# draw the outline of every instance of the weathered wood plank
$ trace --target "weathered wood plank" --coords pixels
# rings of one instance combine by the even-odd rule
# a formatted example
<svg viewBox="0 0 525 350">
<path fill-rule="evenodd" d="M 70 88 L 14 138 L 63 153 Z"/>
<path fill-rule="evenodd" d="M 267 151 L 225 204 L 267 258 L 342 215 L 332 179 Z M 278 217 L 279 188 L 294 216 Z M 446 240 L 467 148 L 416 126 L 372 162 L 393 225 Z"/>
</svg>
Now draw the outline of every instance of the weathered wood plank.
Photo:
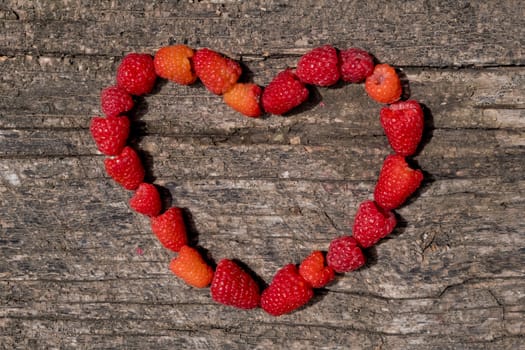
<svg viewBox="0 0 525 350">
<path fill-rule="evenodd" d="M 269 344 L 273 342 L 281 343 L 288 332 L 300 332 L 301 338 L 290 339 L 291 344 L 315 344 L 320 340 L 330 345 L 345 348 L 359 341 L 357 348 L 379 343 L 397 343 L 404 336 L 414 336 L 414 342 L 408 348 L 424 347 L 425 339 L 435 339 L 435 345 L 450 346 L 460 340 L 466 345 L 470 343 L 484 346 L 481 341 L 500 342 L 505 334 L 505 328 L 512 325 L 512 320 L 506 320 L 508 314 L 495 296 L 501 291 L 523 288 L 523 281 L 504 279 L 491 282 L 482 281 L 465 283 L 448 289 L 437 298 L 387 300 L 364 294 L 328 293 L 321 300 L 303 311 L 308 317 L 299 317 L 295 314 L 285 316 L 276 322 L 263 313 L 256 311 L 254 317 L 258 323 L 248 323 L 243 314 L 220 306 L 210 311 L 203 300 L 196 299 L 194 290 L 188 294 L 183 285 L 176 289 L 183 294 L 157 293 L 144 300 L 137 300 L 135 290 L 125 290 L 118 296 L 112 296 L 112 291 L 122 286 L 118 281 L 108 282 L 115 285 L 104 294 L 100 293 L 109 284 L 102 282 L 84 283 L 80 293 L 87 294 L 86 299 L 68 301 L 68 292 L 83 284 L 75 283 L 70 286 L 66 283 L 42 282 L 50 288 L 44 302 L 34 302 L 38 316 L 33 312 L 19 315 L 10 319 L 15 327 L 26 328 L 30 325 L 37 325 L 36 330 L 30 331 L 25 339 L 40 338 L 43 331 L 46 338 L 63 327 L 79 330 L 88 327 L 94 331 L 89 336 L 105 336 L 102 341 L 116 340 L 120 337 L 141 335 L 154 341 L 156 337 L 166 337 L 166 341 L 190 341 L 184 334 L 189 333 L 202 338 L 204 347 L 231 342 L 232 346 L 242 347 L 248 344 Z M 167 286 L 163 279 L 157 279 L 158 283 L 153 283 L 149 280 L 132 281 L 125 286 L 133 285 L 137 288 Z M 67 292 L 59 310 L 48 302 L 49 298 L 60 298 L 59 291 Z M 60 340 L 72 345 L 76 336 L 88 336 L 80 331 L 74 331 Z M 23 300 L 28 297 L 19 292 L 30 289 L 30 285 L 23 285 L 9 296 Z M 331 314 L 323 304 L 334 306 L 344 304 L 348 307 Z M 233 331 L 236 336 L 217 339 L 217 343 L 213 342 L 215 332 L 223 336 Z M 509 336 L 507 344 L 517 344 L 519 339 Z M 469 323 L 469 319 L 484 319 L 481 323 Z M 460 307 L 454 306 L 456 300 L 465 300 Z M 99 317 L 102 308 L 106 310 L 106 317 Z M 113 313 L 121 316 L 116 320 L 112 318 Z M 414 317 L 414 313 L 418 313 L 425 318 Z M 100 295 L 106 295 L 105 300 L 100 299 Z M 134 332 L 129 329 L 144 330 Z M 179 302 L 183 297 L 186 302 Z"/>
<path fill-rule="evenodd" d="M 215 260 L 231 255 L 247 262 L 266 279 L 270 278 L 275 268 L 291 260 L 299 260 L 312 249 L 325 249 L 331 238 L 348 231 L 347 224 L 352 218 L 358 202 L 368 197 L 373 184 L 365 182 L 366 190 L 361 183 L 322 184 L 294 181 L 273 183 L 261 181 L 231 181 L 223 180 L 167 185 L 172 191 L 176 204 L 190 209 L 200 244 L 208 249 Z M 466 275 L 483 277 L 488 275 L 519 276 L 523 271 L 524 256 L 518 250 L 524 224 L 509 226 L 506 217 L 519 216 L 523 205 L 523 183 L 491 186 L 492 181 L 464 180 L 461 186 L 445 180 L 431 187 L 412 203 L 398 212 L 405 222 L 392 238 L 369 253 L 389 266 L 388 274 L 402 280 L 390 281 L 398 289 L 388 292 L 392 297 L 409 293 L 414 280 L 425 280 L 426 285 L 419 288 L 419 292 L 440 290 L 450 283 L 457 283 Z M 13 277 L 55 275 L 75 279 L 104 274 L 111 264 L 119 265 L 134 256 L 137 246 L 147 250 L 146 258 L 156 262 L 150 273 L 162 271 L 169 260 L 151 235 L 147 220 L 131 214 L 124 203 L 126 195 L 98 181 L 73 187 L 71 183 L 45 181 L 43 189 L 54 187 L 63 195 L 57 196 L 31 185 L 32 192 L 20 190 L 25 196 L 19 207 L 32 207 L 32 214 L 17 214 L 17 208 L 9 209 L 7 201 L 1 204 L 8 217 L 1 224 L 19 240 L 6 241 L 4 247 L 6 252 L 22 251 L 11 257 L 7 254 L 6 261 L 13 264 L 4 274 Z M 62 268 L 50 269 L 63 258 L 76 258 L 79 252 L 100 263 L 96 270 L 90 263 L 85 270 L 80 265 L 69 271 L 63 263 Z M 49 227 L 50 233 L 29 238 L 18 227 L 24 226 L 26 230 L 41 232 L 43 224 Z M 370 266 L 368 271 L 360 273 L 382 278 L 384 266 L 379 267 Z M 392 284 L 375 281 L 373 287 L 385 294 Z M 460 233 L 455 233 L 458 220 L 477 222 L 460 228 Z M 278 193 L 277 197 L 264 197 L 263 192 Z M 496 235 L 499 243 L 497 250 L 491 249 Z M 134 276 L 135 269 L 131 268 L 125 272 Z M 348 278 L 348 287 L 352 288 L 353 280 Z M 90 201 L 75 201 L 75 198 L 85 198 Z M 44 216 L 51 212 L 53 220 Z M 339 282 L 346 287 L 346 279 Z"/>
<path fill-rule="evenodd" d="M 89 57 L 66 59 L 49 57 L 31 58 L 18 56 L 3 60 L 3 72 L 18 71 L 17 75 L 11 80 L 3 82 L 0 103 L 2 117 L 0 127 L 5 128 L 70 128 L 86 127 L 92 115 L 99 114 L 98 95 L 103 87 L 113 84 L 114 76 L 119 59 L 111 60 Z M 307 115 L 299 115 L 287 118 L 273 117 L 261 121 L 244 118 L 224 105 L 220 97 L 213 96 L 201 88 L 176 86 L 172 84 L 163 84 L 159 92 L 146 98 L 138 112 L 141 121 L 148 122 L 148 130 L 152 133 L 198 133 L 243 130 L 259 131 L 259 127 L 274 128 L 296 125 L 298 120 L 307 125 L 331 126 L 334 122 L 341 126 L 332 131 L 363 132 L 368 129 L 371 116 L 376 116 L 380 106 L 370 101 L 362 91 L 362 85 L 347 85 L 340 88 L 319 89 L 324 103 L 314 105 Z M 434 128 L 523 128 L 525 72 L 522 68 L 445 70 L 408 68 L 403 70 L 410 81 L 412 97 L 419 100 L 432 110 Z M 297 60 L 279 60 L 270 59 L 253 66 L 249 64 L 257 78 L 256 83 L 266 84 L 278 70 L 274 66 L 294 66 Z M 215 113 L 211 116 L 206 114 L 206 108 L 213 108 Z M 38 114 L 34 113 L 35 103 L 39 106 Z M 56 97 L 56 91 L 61 91 L 60 98 Z"/>
<path fill-rule="evenodd" d="M 525 178 L 523 174 L 525 130 L 524 10 L 519 1 L 505 0 L 497 4 L 456 1 L 369 2 L 311 2 L 159 1 L 148 4 L 138 1 L 8 1 L 0 4 L 0 250 L 0 348 L 104 348 L 257 349 L 276 348 L 387 349 L 520 349 L 525 333 L 525 224 L 521 218 L 525 207 Z M 155 52 L 158 47 L 173 42 L 185 42 L 194 47 L 208 46 L 243 61 L 255 82 L 265 86 L 278 71 L 295 65 L 299 56 L 318 44 L 331 43 L 340 48 L 359 46 L 369 50 L 380 60 L 399 66 L 410 82 L 411 94 L 428 108 L 425 145 L 414 159 L 426 173 L 425 185 L 397 212 L 400 223 L 392 235 L 366 252 L 369 260 L 365 269 L 346 275 L 322 290 L 305 309 L 276 319 L 259 310 L 244 312 L 212 303 L 208 290 L 193 290 L 172 275 L 166 267 L 173 255 L 162 248 L 150 232 L 149 220 L 130 211 L 127 202 L 131 195 L 108 178 L 88 130 L 90 117 L 100 113 L 98 93 L 113 82 L 117 65 L 124 54 L 133 51 Z M 380 106 L 367 98 L 358 84 L 317 90 L 322 97 L 291 116 L 255 120 L 239 116 L 201 86 L 183 87 L 162 83 L 153 95 L 142 98 L 134 116 L 133 144 L 141 149 L 151 178 L 171 194 L 172 204 L 186 208 L 193 238 L 215 262 L 224 257 L 241 259 L 266 283 L 284 263 L 298 263 L 314 249 L 326 250 L 331 239 L 348 232 L 358 203 L 370 197 L 383 158 L 390 152 L 377 118 Z"/>
<path fill-rule="evenodd" d="M 327 42 L 343 47 L 349 45 L 371 49 L 371 42 L 377 43 L 379 48 L 376 54 L 386 61 L 401 65 L 441 66 L 488 65 L 506 65 L 523 64 L 525 56 L 522 32 L 525 14 L 520 2 L 513 0 L 501 1 L 497 4 L 448 1 L 438 2 L 417 1 L 392 3 L 386 6 L 375 2 L 339 2 L 335 5 L 329 2 L 306 1 L 293 5 L 285 1 L 267 2 L 216 2 L 179 3 L 163 2 L 147 5 L 136 2 L 88 2 L 77 0 L 65 5 L 53 2 L 8 2 L 3 11 L 4 38 L 0 51 L 11 54 L 22 53 L 63 53 L 66 46 L 68 54 L 107 55 L 119 56 L 131 48 L 149 51 L 171 41 L 186 42 L 193 46 L 210 46 L 235 56 L 296 55 L 304 53 L 311 47 Z M 104 38 L 105 45 L 101 45 L 100 38 Z"/>
<path fill-rule="evenodd" d="M 210 137 L 189 137 L 181 138 L 146 135 L 139 146 L 152 176 L 165 181 L 189 179 L 223 178 L 254 179 L 252 178 L 331 180 L 359 180 L 374 181 L 383 159 L 389 153 L 387 140 L 381 135 L 338 139 L 334 137 L 324 145 L 317 146 L 262 143 L 244 144 L 244 137 L 227 137 L 218 144 Z M 511 130 L 482 130 L 478 129 L 462 130 L 435 130 L 431 141 L 416 158 L 419 164 L 429 175 L 428 180 L 452 177 L 468 178 L 479 177 L 500 177 L 503 182 L 521 178 L 521 162 L 523 143 L 523 132 Z M 9 177 L 16 177 L 17 181 L 58 176 L 69 179 L 106 178 L 103 167 L 103 156 L 91 155 L 97 151 L 87 132 L 52 130 L 5 130 L 0 132 L 5 145 L 2 150 L 4 181 L 9 182 Z M 303 139 L 310 137 L 307 131 L 302 130 L 291 137 L 285 134 L 261 134 L 261 139 L 289 138 L 288 143 L 295 137 Z M 462 138 L 468 142 L 458 144 L 457 139 Z"/>
</svg>

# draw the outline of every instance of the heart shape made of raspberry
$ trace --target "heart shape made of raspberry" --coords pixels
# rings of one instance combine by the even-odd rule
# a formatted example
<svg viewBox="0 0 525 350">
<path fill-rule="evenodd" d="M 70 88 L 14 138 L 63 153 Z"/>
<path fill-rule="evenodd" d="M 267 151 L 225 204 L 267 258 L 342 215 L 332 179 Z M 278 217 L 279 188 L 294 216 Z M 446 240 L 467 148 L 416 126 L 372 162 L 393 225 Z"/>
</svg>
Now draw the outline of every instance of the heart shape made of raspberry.
<svg viewBox="0 0 525 350">
<path fill-rule="evenodd" d="M 282 71 L 264 88 L 249 82 L 239 82 L 242 72 L 240 63 L 208 48 L 195 50 L 185 45 L 171 45 L 159 49 L 154 56 L 142 53 L 131 53 L 122 58 L 116 74 L 116 84 L 103 89 L 101 93 L 101 108 L 105 117 L 93 117 L 90 130 L 99 151 L 106 156 L 104 163 L 107 174 L 124 188 L 134 192 L 129 204 L 133 210 L 150 218 L 152 232 L 164 247 L 178 253 L 169 265 L 172 272 L 190 286 L 197 288 L 210 287 L 211 298 L 219 303 L 242 309 L 260 308 L 274 316 L 289 313 L 307 304 L 313 297 L 316 289 L 326 287 L 337 275 L 356 270 L 364 266 L 367 259 L 362 249 L 371 247 L 393 231 L 397 223 L 395 212 L 416 190 L 424 179 L 421 170 L 412 168 L 405 158 L 413 156 L 420 147 L 424 126 L 424 112 L 418 101 L 402 99 L 403 85 L 395 68 L 387 64 L 377 64 L 368 52 L 354 47 L 341 51 L 329 45 L 315 48 L 300 58 L 295 69 L 289 68 Z M 265 114 L 284 115 L 308 100 L 311 86 L 331 86 L 340 82 L 353 84 L 364 83 L 365 92 L 375 101 L 383 105 L 379 118 L 393 152 L 385 158 L 373 194 L 373 200 L 365 200 L 359 205 L 353 222 L 352 235 L 343 235 L 332 240 L 326 253 L 315 250 L 298 265 L 289 264 L 278 270 L 270 284 L 264 289 L 250 273 L 231 258 L 223 259 L 214 266 L 189 239 L 182 209 L 175 207 L 163 208 L 162 196 L 155 184 L 145 181 L 145 171 L 142 160 L 135 149 L 129 145 L 130 121 L 126 115 L 135 107 L 134 97 L 150 94 L 160 78 L 183 85 L 193 84 L 198 80 L 213 94 L 222 95 L 224 102 L 236 111 L 248 117 L 257 118 Z"/>
</svg>

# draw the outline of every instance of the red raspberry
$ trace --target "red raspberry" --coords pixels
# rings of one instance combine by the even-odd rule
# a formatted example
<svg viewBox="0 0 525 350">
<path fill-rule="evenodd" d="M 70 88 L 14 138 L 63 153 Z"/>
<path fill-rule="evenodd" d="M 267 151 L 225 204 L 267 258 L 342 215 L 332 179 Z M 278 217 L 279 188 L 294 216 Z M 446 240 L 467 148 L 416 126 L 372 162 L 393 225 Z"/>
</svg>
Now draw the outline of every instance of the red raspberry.
<svg viewBox="0 0 525 350">
<path fill-rule="evenodd" d="M 307 100 L 309 92 L 307 88 L 298 79 L 289 68 L 276 76 L 263 91 L 262 100 L 263 107 L 265 111 L 272 114 L 281 115 L 289 111 Z"/>
<path fill-rule="evenodd" d="M 384 103 L 388 104 L 397 101 L 401 97 L 402 91 L 402 87 L 401 82 L 394 68 L 385 63 L 376 65 L 372 74 L 366 78 L 365 85 L 365 90 L 371 98 L 380 103 Z"/>
<path fill-rule="evenodd" d="M 288 313 L 306 304 L 313 296 L 313 291 L 310 285 L 299 273 L 295 265 L 291 264 L 285 266 L 277 272 L 269 286 L 263 292 L 261 296 L 261 307 L 268 313 L 274 316 L 277 316 Z"/>
<path fill-rule="evenodd" d="M 397 155 L 388 155 L 384 161 L 374 192 L 374 198 L 377 204 L 386 210 L 391 210 L 400 206 L 419 186 L 423 178 L 422 171 L 411 169 L 403 156 Z"/>
<path fill-rule="evenodd" d="M 304 259 L 300 265 L 299 270 L 299 274 L 314 288 L 321 288 L 333 280 L 335 276 L 334 270 L 329 266 L 325 266 L 325 257 L 321 251 L 313 251 L 308 257 Z"/>
<path fill-rule="evenodd" d="M 129 200 L 130 206 L 137 212 L 149 216 L 156 216 L 161 212 L 162 206 L 160 195 L 155 185 L 147 183 L 141 183 L 135 192 L 134 196 Z"/>
<path fill-rule="evenodd" d="M 197 76 L 206 87 L 210 91 L 215 94 L 220 95 L 231 89 L 238 80 L 242 72 L 242 70 L 238 62 L 225 57 L 218 53 L 206 48 L 204 48 L 199 50 L 194 54 L 193 59 L 194 68 Z"/>
<path fill-rule="evenodd" d="M 193 83 L 196 81 L 197 77 L 193 71 L 190 59 L 193 57 L 194 53 L 193 49 L 185 45 L 174 45 L 160 48 L 155 55 L 154 60 L 154 66 L 157 75 L 161 77 L 182 85 L 188 85 Z"/>
<path fill-rule="evenodd" d="M 130 53 L 124 57 L 119 66 L 117 72 L 117 77 L 116 77 L 118 86 L 130 94 L 138 96 L 147 94 L 152 91 L 157 77 L 155 71 L 152 57 L 148 54 Z"/>
<path fill-rule="evenodd" d="M 117 117 L 115 116 L 105 118 L 99 117 L 92 118 L 90 128 L 91 134 L 100 152 L 106 155 L 114 156 L 121 153 L 126 144 L 126 141 L 129 135 L 130 127 L 130 123 L 128 118 L 124 116 Z"/>
<path fill-rule="evenodd" d="M 398 154 L 404 156 L 409 156 L 414 154 L 422 137 L 424 125 L 424 118 L 422 109 L 418 102 L 412 100 L 407 101 L 401 101 L 382 108 L 380 112 L 380 120 L 391 147 Z"/>
<path fill-rule="evenodd" d="M 335 272 L 342 273 L 358 269 L 365 264 L 365 258 L 356 240 L 350 236 L 343 236 L 335 239 L 330 243 L 327 255 L 328 266 L 332 267 Z"/>
<path fill-rule="evenodd" d="M 161 215 L 151 218 L 151 227 L 153 232 L 157 237 L 161 244 L 168 249 L 177 252 L 188 242 L 186 230 L 181 208 L 172 207 Z"/>
<path fill-rule="evenodd" d="M 351 48 L 340 52 L 341 62 L 341 74 L 342 78 L 345 82 L 356 83 L 363 81 L 373 73 L 374 67 L 374 61 L 371 55 L 366 51 L 356 48 Z"/>
<path fill-rule="evenodd" d="M 355 216 L 352 235 L 362 248 L 367 248 L 375 244 L 382 238 L 386 237 L 396 227 L 396 217 L 392 212 L 384 210 L 373 201 L 367 200 L 360 204 L 360 205 Z"/>
<path fill-rule="evenodd" d="M 257 307 L 260 302 L 260 292 L 257 284 L 252 277 L 234 262 L 228 259 L 224 259 L 219 262 L 216 268 L 215 274 L 211 286 L 211 295 L 214 300 L 219 303 L 243 309 L 251 309 Z"/>
<path fill-rule="evenodd" d="M 328 44 L 314 49 L 301 57 L 297 65 L 296 74 L 303 83 L 321 86 L 329 86 L 335 84 L 340 79 L 339 58 L 336 49 Z"/>
<path fill-rule="evenodd" d="M 244 84 L 240 83 L 236 83 L 230 90 L 224 93 L 223 98 L 226 104 L 235 110 L 249 117 L 259 117 L 262 112 L 260 106 L 260 98 L 262 91 L 258 85 L 250 83 Z"/>
<path fill-rule="evenodd" d="M 175 275 L 185 281 L 189 285 L 198 288 L 204 288 L 210 284 L 214 275 L 213 270 L 204 260 L 198 251 L 195 249 L 185 245 L 180 248 L 178 256 L 171 261 L 170 268 Z"/>
<path fill-rule="evenodd" d="M 145 172 L 140 159 L 136 152 L 130 147 L 126 146 L 118 156 L 111 158 L 106 158 L 104 161 L 106 171 L 110 177 L 111 177 L 118 183 L 128 190 L 135 190 L 143 181 L 145 174 Z"/>
<path fill-rule="evenodd" d="M 117 116 L 132 109 L 134 105 L 134 102 L 131 95 L 126 92 L 126 91 L 115 85 L 106 88 L 102 90 L 100 96 L 102 112 L 108 117 Z"/>
</svg>

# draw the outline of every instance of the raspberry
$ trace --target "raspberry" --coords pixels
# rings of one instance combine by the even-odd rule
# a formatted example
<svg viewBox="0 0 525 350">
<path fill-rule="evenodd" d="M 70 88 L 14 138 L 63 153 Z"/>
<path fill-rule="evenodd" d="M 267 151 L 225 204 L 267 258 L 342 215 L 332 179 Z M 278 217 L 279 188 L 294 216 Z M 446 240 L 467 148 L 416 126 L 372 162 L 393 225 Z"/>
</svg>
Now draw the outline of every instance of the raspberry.
<svg viewBox="0 0 525 350">
<path fill-rule="evenodd" d="M 197 250 L 185 245 L 180 248 L 178 256 L 171 261 L 170 268 L 175 275 L 185 281 L 189 285 L 198 288 L 203 288 L 207 286 L 211 283 L 214 274 L 213 269 L 209 266 L 207 264 Z"/>
<path fill-rule="evenodd" d="M 268 313 L 274 316 L 277 316 L 288 313 L 306 304 L 313 296 L 313 291 L 310 285 L 299 273 L 295 265 L 291 264 L 285 266 L 277 272 L 268 288 L 264 290 L 261 296 L 261 307 Z"/>
<path fill-rule="evenodd" d="M 365 264 L 365 258 L 355 239 L 350 236 L 343 236 L 335 239 L 330 243 L 327 255 L 328 266 L 332 267 L 335 272 L 342 273 L 358 269 Z"/>
<path fill-rule="evenodd" d="M 401 82 L 394 68 L 387 64 L 379 64 L 376 65 L 372 74 L 366 78 L 365 85 L 365 90 L 371 98 L 380 103 L 393 103 L 401 98 L 402 90 Z"/>
<path fill-rule="evenodd" d="M 321 86 L 329 86 L 334 84 L 338 81 L 340 77 L 339 60 L 337 52 L 335 48 L 329 45 L 325 45 L 314 49 L 301 57 L 297 65 L 296 74 L 303 83 Z"/>
<path fill-rule="evenodd" d="M 154 60 L 154 66 L 157 75 L 161 77 L 182 85 L 189 85 L 195 82 L 197 78 L 196 74 L 193 71 L 190 58 L 193 57 L 194 53 L 193 49 L 185 45 L 174 45 L 160 48 L 155 55 Z"/>
<path fill-rule="evenodd" d="M 126 91 L 115 85 L 106 88 L 102 90 L 100 96 L 102 112 L 108 117 L 117 116 L 132 109 L 134 105 L 134 102 L 131 95 L 126 92 Z"/>
<path fill-rule="evenodd" d="M 302 262 L 299 267 L 299 274 L 314 288 L 321 288 L 333 280 L 335 276 L 334 270 L 330 267 L 325 265 L 325 257 L 321 251 L 314 251 L 306 258 Z"/>
<path fill-rule="evenodd" d="M 419 144 L 423 133 L 424 123 L 423 111 L 419 103 L 413 100 L 401 101 L 382 108 L 380 112 L 380 120 L 388 140 L 393 150 L 398 154 L 404 156 L 409 156 L 414 154 Z"/>
<path fill-rule="evenodd" d="M 106 158 L 104 161 L 106 171 L 110 177 L 111 177 L 118 183 L 128 190 L 135 190 L 143 181 L 145 174 L 145 172 L 140 159 L 135 150 L 128 146 L 126 146 L 118 156 L 111 158 Z"/>
<path fill-rule="evenodd" d="M 411 169 L 403 156 L 397 155 L 388 155 L 384 161 L 374 192 L 374 198 L 377 204 L 386 210 L 391 210 L 397 208 L 418 188 L 423 178 L 422 171 Z"/>
<path fill-rule="evenodd" d="M 126 144 L 126 141 L 129 135 L 130 127 L 130 122 L 128 118 L 124 116 L 117 117 L 115 116 L 111 116 L 106 118 L 98 117 L 92 118 L 90 127 L 90 131 L 99 151 L 106 155 L 114 156 L 121 153 Z"/>
<path fill-rule="evenodd" d="M 218 53 L 207 48 L 203 48 L 195 52 L 193 59 L 194 68 L 197 76 L 202 82 L 208 90 L 215 94 L 220 95 L 230 90 L 240 77 L 242 70 L 239 64 L 235 61 L 225 57 Z"/>
<path fill-rule="evenodd" d="M 211 295 L 214 300 L 219 303 L 243 309 L 251 309 L 257 307 L 260 302 L 260 292 L 257 284 L 252 277 L 234 262 L 227 259 L 223 259 L 218 263 L 211 285 Z"/>
<path fill-rule="evenodd" d="M 353 230 L 353 234 L 352 235 L 362 248 L 367 248 L 375 244 L 382 238 L 386 237 L 396 227 L 396 220 L 395 216 L 392 212 L 384 210 L 373 201 L 367 200 L 360 204 L 354 219 Z"/>
<path fill-rule="evenodd" d="M 366 51 L 356 48 L 351 48 L 340 52 L 341 64 L 341 74 L 342 78 L 345 82 L 358 83 L 363 81 L 373 73 L 374 67 L 374 62 L 372 56 Z"/>
<path fill-rule="evenodd" d="M 187 238 L 186 229 L 181 208 L 172 207 L 161 215 L 151 218 L 151 227 L 153 232 L 157 237 L 161 244 L 168 249 L 177 252 L 185 245 L 187 244 Z"/>
<path fill-rule="evenodd" d="M 265 111 L 272 114 L 281 115 L 289 111 L 307 100 L 309 92 L 302 82 L 298 80 L 297 76 L 289 69 L 288 69 L 278 74 L 268 85 L 263 91 L 262 100 L 263 107 Z"/>
<path fill-rule="evenodd" d="M 129 200 L 130 206 L 137 212 L 149 216 L 157 216 L 160 212 L 162 208 L 161 200 L 160 195 L 156 187 L 152 184 L 146 183 L 141 183 L 135 192 L 134 196 Z"/>
<path fill-rule="evenodd" d="M 250 83 L 246 84 L 236 83 L 230 90 L 224 93 L 223 98 L 226 104 L 235 110 L 249 117 L 258 117 L 261 115 L 260 98 L 262 91 L 258 85 Z"/>
<path fill-rule="evenodd" d="M 157 77 L 155 71 L 152 57 L 148 54 L 130 53 L 124 57 L 119 66 L 117 72 L 117 77 L 116 77 L 118 86 L 130 94 L 138 96 L 147 94 L 152 91 Z"/>
</svg>

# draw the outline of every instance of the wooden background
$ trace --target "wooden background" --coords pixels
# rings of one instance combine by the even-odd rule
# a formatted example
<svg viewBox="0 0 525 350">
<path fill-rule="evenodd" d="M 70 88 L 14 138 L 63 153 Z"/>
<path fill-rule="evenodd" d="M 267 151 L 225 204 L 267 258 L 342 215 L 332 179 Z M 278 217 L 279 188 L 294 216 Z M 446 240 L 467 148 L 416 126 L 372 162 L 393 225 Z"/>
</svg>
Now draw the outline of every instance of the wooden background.
<svg viewBox="0 0 525 350">
<path fill-rule="evenodd" d="M 281 1 L 159 1 L 145 6 L 143 1 L 76 0 L 48 1 L 10 0 L 0 1 L 0 348 L 5 349 L 268 349 L 525 349 L 525 115 L 525 10 L 522 1 Z M 167 267 L 172 254 L 162 248 L 150 232 L 148 220 L 130 211 L 127 202 L 131 195 L 108 178 L 88 130 L 91 117 L 100 113 L 99 90 L 113 83 L 119 60 L 130 51 L 154 53 L 161 45 L 184 43 L 196 48 L 209 47 L 244 62 L 249 78 L 263 86 L 284 67 L 294 67 L 301 54 L 327 42 L 341 49 L 354 46 L 370 50 L 379 60 L 399 67 L 410 82 L 411 96 L 427 106 L 425 144 L 415 160 L 426 173 L 425 185 L 398 212 L 400 225 L 390 237 L 366 252 L 369 262 L 365 268 L 340 278 L 318 294 L 307 307 L 276 319 L 259 310 L 245 312 L 213 303 L 208 289 L 194 290 L 172 276 Z M 326 250 L 332 238 L 348 233 L 358 203 L 370 198 L 382 161 L 390 151 L 378 121 L 379 105 L 366 97 L 360 84 L 318 89 L 318 96 L 297 114 L 255 120 L 239 116 L 201 86 L 183 87 L 161 83 L 155 94 L 142 99 L 134 119 L 133 139 L 148 164 L 149 177 L 171 194 L 173 205 L 184 207 L 191 218 L 192 235 L 216 262 L 224 257 L 241 259 L 267 283 L 284 263 L 298 263 L 314 249 Z"/>
</svg>

